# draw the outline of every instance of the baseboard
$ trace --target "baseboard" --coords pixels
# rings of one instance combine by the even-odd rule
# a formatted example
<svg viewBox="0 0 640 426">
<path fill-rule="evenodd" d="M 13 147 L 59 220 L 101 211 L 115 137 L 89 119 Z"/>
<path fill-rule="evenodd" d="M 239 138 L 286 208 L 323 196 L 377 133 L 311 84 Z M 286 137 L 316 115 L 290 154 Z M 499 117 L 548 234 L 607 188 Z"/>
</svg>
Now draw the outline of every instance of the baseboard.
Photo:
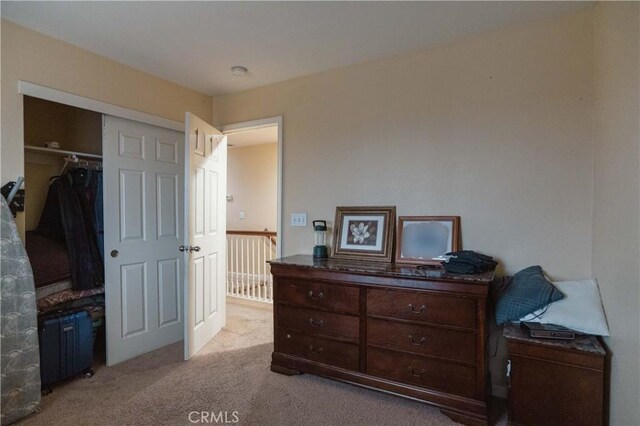
<svg viewBox="0 0 640 426">
<path fill-rule="evenodd" d="M 505 386 L 493 385 L 492 388 L 492 396 L 495 397 L 503 399 L 507 399 L 508 392 L 506 387 Z"/>
</svg>

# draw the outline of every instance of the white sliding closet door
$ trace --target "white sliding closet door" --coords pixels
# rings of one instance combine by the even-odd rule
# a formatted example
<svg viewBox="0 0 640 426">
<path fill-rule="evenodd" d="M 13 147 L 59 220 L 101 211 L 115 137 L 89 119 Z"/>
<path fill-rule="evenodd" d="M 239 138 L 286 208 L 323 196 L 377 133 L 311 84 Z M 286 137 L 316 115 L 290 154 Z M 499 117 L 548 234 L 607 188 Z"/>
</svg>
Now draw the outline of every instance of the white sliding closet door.
<svg viewBox="0 0 640 426">
<path fill-rule="evenodd" d="M 107 333 L 107 365 L 112 365 L 183 339 L 184 335 L 184 255 L 178 250 L 184 239 L 184 198 L 185 150 L 183 133 L 111 116 L 104 116 L 103 140 L 104 188 L 106 327 Z"/>
</svg>

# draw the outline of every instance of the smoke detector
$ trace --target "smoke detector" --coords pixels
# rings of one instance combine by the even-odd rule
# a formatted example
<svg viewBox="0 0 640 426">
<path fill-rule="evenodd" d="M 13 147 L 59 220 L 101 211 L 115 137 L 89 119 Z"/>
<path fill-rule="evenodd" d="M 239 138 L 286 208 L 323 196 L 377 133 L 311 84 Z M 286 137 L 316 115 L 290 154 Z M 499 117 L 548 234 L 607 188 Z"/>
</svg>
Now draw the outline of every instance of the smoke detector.
<svg viewBox="0 0 640 426">
<path fill-rule="evenodd" d="M 244 76 L 248 73 L 248 69 L 246 67 L 237 65 L 232 67 L 231 68 L 231 72 L 234 76 L 239 77 Z"/>
</svg>

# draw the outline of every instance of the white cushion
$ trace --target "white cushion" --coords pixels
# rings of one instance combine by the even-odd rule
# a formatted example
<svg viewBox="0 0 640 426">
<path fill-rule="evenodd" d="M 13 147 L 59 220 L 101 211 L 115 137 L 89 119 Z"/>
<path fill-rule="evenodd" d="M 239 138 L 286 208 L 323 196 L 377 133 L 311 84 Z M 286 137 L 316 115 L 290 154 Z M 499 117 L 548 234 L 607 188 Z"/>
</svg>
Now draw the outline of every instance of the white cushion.
<svg viewBox="0 0 640 426">
<path fill-rule="evenodd" d="M 555 282 L 553 283 L 566 297 L 547 306 L 547 307 L 521 318 L 522 321 L 536 322 L 546 324 L 556 324 L 586 334 L 605 336 L 609 336 L 609 331 L 597 282 L 593 280 Z"/>
</svg>

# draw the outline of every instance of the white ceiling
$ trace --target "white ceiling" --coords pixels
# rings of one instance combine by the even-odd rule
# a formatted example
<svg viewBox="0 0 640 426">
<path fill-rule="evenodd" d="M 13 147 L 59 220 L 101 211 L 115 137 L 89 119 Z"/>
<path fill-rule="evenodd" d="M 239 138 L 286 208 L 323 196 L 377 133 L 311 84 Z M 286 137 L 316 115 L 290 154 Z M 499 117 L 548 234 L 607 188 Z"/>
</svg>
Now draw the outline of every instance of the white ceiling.
<svg viewBox="0 0 640 426">
<path fill-rule="evenodd" d="M 265 127 L 265 128 L 244 131 L 228 134 L 228 143 L 230 147 L 232 146 L 236 148 L 272 143 L 277 143 L 278 137 L 278 127 L 276 126 Z"/>
<path fill-rule="evenodd" d="M 339 67 L 396 55 L 481 32 L 522 22 L 542 19 L 575 11 L 589 4 L 584 2 L 487 2 L 481 1 L 459 2 L 149 2 L 19 2 L 1 1 L 1 17 L 136 68 L 211 95 L 239 91 Z M 232 65 L 243 65 L 249 69 L 249 75 L 235 78 L 229 70 Z"/>
</svg>

